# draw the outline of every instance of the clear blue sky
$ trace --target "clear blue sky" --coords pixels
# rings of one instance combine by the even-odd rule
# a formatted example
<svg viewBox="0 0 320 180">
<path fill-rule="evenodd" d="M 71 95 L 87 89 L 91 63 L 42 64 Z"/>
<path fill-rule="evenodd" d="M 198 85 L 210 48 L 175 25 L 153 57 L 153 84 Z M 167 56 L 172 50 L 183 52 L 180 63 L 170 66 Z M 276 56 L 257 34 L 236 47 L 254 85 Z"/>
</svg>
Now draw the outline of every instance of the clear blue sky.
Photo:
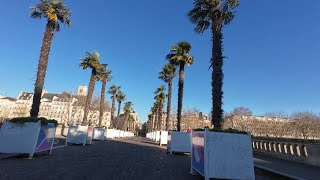
<svg viewBox="0 0 320 180">
<path fill-rule="evenodd" d="M 205 113 L 209 113 L 211 106 L 211 95 L 209 62 L 211 55 L 211 45 L 209 32 L 199 36 L 193 32 L 194 25 L 190 24 L 186 17 L 187 11 L 191 9 L 193 0 L 173 0 L 106 1 L 102 0 L 90 1 L 67 0 L 66 3 L 72 11 L 72 26 L 69 30 L 64 26 L 60 32 L 56 33 L 51 49 L 45 87 L 49 92 L 58 93 L 64 91 L 76 90 L 79 85 L 88 85 L 90 71 L 83 71 L 78 65 L 85 52 L 96 50 L 100 52 L 102 62 L 108 63 L 113 72 L 113 83 L 122 86 L 128 100 L 132 101 L 142 121 L 146 120 L 147 114 L 153 103 L 153 90 L 163 83 L 157 79 L 158 73 L 165 62 L 164 56 L 168 53 L 171 45 L 183 40 L 189 41 L 193 47 L 192 54 L 195 59 L 194 65 L 186 68 L 184 99 L 184 107 L 196 107 Z M 320 106 L 320 73 L 319 69 L 320 61 L 320 1 L 312 1 L 312 3 L 303 3 L 297 0 L 273 0 L 255 1 L 241 0 L 235 19 L 229 26 L 224 29 L 224 55 L 228 57 L 225 61 L 224 70 L 224 108 L 227 112 L 237 106 L 246 106 L 253 110 L 255 114 L 261 114 L 272 111 L 279 111 L 290 112 L 300 110 L 310 110 L 319 112 Z M 27 15 L 31 12 L 29 7 L 39 2 L 35 0 L 22 1 L 18 0 L 3 0 L 0 15 L 0 58 L 1 62 L 0 81 L 0 94 L 15 97 L 22 91 L 32 92 L 43 34 L 46 21 L 32 19 Z M 175 79 L 173 105 L 177 105 L 177 79 Z M 96 93 L 100 91 L 101 84 L 97 82 Z"/>
</svg>

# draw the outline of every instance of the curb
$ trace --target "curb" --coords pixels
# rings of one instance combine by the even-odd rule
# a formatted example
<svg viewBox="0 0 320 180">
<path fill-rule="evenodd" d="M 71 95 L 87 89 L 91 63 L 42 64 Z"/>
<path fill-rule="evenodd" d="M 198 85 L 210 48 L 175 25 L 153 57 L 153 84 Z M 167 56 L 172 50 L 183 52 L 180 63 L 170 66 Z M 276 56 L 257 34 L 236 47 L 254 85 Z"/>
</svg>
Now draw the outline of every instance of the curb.
<svg viewBox="0 0 320 180">
<path fill-rule="evenodd" d="M 270 168 L 260 165 L 256 165 L 255 163 L 254 167 L 261 170 L 273 173 L 274 174 L 282 176 L 287 178 L 299 180 L 307 180 L 307 179 L 297 176 L 293 175 L 283 172 Z"/>
</svg>

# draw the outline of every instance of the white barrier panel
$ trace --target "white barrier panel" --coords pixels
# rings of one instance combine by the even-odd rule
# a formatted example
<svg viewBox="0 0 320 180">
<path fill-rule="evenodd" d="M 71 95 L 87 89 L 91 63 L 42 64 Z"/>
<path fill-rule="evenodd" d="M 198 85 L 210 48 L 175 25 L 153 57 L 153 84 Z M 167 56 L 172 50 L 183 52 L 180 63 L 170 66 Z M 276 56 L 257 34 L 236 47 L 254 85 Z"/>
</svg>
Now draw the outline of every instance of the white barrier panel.
<svg viewBox="0 0 320 180">
<path fill-rule="evenodd" d="M 120 131 L 120 137 L 123 138 L 124 136 L 124 131 Z"/>
<path fill-rule="evenodd" d="M 156 132 L 152 132 L 152 140 L 155 141 L 156 137 Z"/>
<path fill-rule="evenodd" d="M 156 137 L 155 138 L 155 142 L 159 142 L 160 140 L 160 131 L 156 131 L 155 135 Z"/>
<path fill-rule="evenodd" d="M 172 152 L 176 152 L 189 153 L 191 152 L 191 133 L 186 132 L 172 131 L 171 131 L 168 137 L 167 151 L 171 153 L 172 155 Z"/>
<path fill-rule="evenodd" d="M 105 140 L 105 129 L 103 128 L 94 128 L 93 131 L 93 139 L 96 140 L 100 140 L 101 141 Z"/>
<path fill-rule="evenodd" d="M 108 139 L 113 139 L 115 135 L 115 132 L 114 131 L 116 130 L 112 129 L 107 129 L 105 132 L 105 138 Z"/>
<path fill-rule="evenodd" d="M 205 179 L 213 178 L 222 179 L 255 179 L 253 159 L 251 136 L 247 134 L 221 133 L 223 132 L 211 132 L 207 130 L 205 131 L 196 131 L 192 132 L 192 142 L 191 165 L 191 172 L 193 173 L 196 171 L 205 177 Z"/>
<path fill-rule="evenodd" d="M 12 123 L 8 121 L 5 121 L 1 128 L 0 133 L 0 153 L 28 153 L 30 158 L 32 158 L 34 153 L 46 151 L 50 151 L 51 154 L 55 135 L 56 128 L 54 124 L 41 125 L 40 121 L 35 123 L 27 122 L 22 124 Z"/>
<path fill-rule="evenodd" d="M 167 145 L 168 137 L 168 131 L 161 131 L 160 140 L 160 144 L 159 142 L 160 146 L 163 145 Z"/>
<path fill-rule="evenodd" d="M 84 144 L 91 144 L 92 140 L 93 128 L 88 126 L 74 125 L 70 125 L 72 126 L 69 126 L 68 134 L 66 140 L 66 146 L 68 142 L 69 143 L 80 144 L 86 145 Z"/>
</svg>

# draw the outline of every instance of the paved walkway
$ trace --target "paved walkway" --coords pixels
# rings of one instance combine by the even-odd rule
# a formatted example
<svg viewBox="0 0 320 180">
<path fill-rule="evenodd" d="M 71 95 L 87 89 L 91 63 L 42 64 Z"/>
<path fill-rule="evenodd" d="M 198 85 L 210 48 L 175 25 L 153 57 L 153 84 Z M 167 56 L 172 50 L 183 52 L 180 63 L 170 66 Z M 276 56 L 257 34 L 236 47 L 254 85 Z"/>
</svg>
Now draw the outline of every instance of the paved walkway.
<svg viewBox="0 0 320 180">
<path fill-rule="evenodd" d="M 312 179 L 316 180 L 320 179 L 320 169 L 319 167 L 311 166 L 299 163 L 294 163 L 289 161 L 276 158 L 268 156 L 258 153 L 254 153 L 254 158 L 255 166 L 263 168 L 273 172 L 282 174 L 291 177 L 295 179 Z"/>
<path fill-rule="evenodd" d="M 69 146 L 61 148 L 55 149 L 52 155 L 38 155 L 32 160 L 14 157 L 0 160 L 0 180 L 12 180 L 21 179 L 26 180 L 33 179 L 75 179 L 79 180 L 84 179 L 94 180 L 107 179 L 125 180 L 132 179 L 162 179 L 169 180 L 173 179 L 194 180 L 202 180 L 202 176 L 193 176 L 189 174 L 190 170 L 190 157 L 187 155 L 170 155 L 166 153 L 165 147 L 160 147 L 150 143 L 146 138 L 134 138 L 122 139 L 99 142 L 84 147 L 79 145 Z M 277 179 L 274 177 L 259 171 L 256 171 L 256 179 L 262 180 Z"/>
</svg>

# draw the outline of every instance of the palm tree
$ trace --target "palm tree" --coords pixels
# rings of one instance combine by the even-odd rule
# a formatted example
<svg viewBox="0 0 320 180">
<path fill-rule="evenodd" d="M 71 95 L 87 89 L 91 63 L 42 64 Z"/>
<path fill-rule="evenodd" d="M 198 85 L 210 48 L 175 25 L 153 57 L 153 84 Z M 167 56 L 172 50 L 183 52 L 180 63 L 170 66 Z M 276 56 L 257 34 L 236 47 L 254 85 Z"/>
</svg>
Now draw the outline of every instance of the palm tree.
<svg viewBox="0 0 320 180">
<path fill-rule="evenodd" d="M 223 93 L 222 89 L 223 81 L 223 71 L 222 67 L 223 65 L 222 42 L 223 37 L 222 33 L 222 29 L 224 25 L 228 25 L 233 19 L 235 15 L 233 10 L 239 6 L 239 0 L 194 0 L 194 8 L 188 14 L 189 19 L 191 23 L 196 24 L 195 32 L 199 33 L 203 33 L 207 29 L 211 28 L 212 38 L 212 57 L 210 61 L 212 69 L 212 80 L 211 84 L 212 88 L 212 109 L 211 113 L 212 117 L 212 124 L 217 128 L 221 128 L 222 116 L 223 116 L 222 103 Z"/>
<path fill-rule="evenodd" d="M 159 73 L 159 77 L 157 77 L 167 83 L 168 83 L 168 87 L 167 104 L 167 109 L 166 126 L 166 130 L 170 129 L 169 128 L 170 115 L 171 107 L 172 88 L 172 81 L 173 79 L 176 75 L 176 69 L 174 65 L 170 63 L 166 63 L 161 72 Z"/>
<path fill-rule="evenodd" d="M 128 101 L 129 102 L 126 102 L 123 109 L 124 111 L 125 119 L 123 125 L 123 129 L 126 130 L 127 130 L 127 125 L 129 124 L 130 127 L 130 123 L 129 121 L 130 115 L 132 108 L 132 102 Z"/>
<path fill-rule="evenodd" d="M 125 94 L 119 90 L 116 96 L 118 103 L 118 108 L 117 123 L 117 127 L 119 124 L 119 120 L 121 105 L 122 101 L 126 100 L 125 99 Z"/>
<path fill-rule="evenodd" d="M 80 67 L 81 67 L 85 70 L 89 68 L 91 69 L 91 74 L 88 92 L 85 105 L 83 121 L 82 122 L 83 125 L 87 125 L 88 124 L 87 119 L 87 117 L 94 89 L 96 80 L 97 80 L 98 73 L 101 69 L 102 67 L 100 63 L 99 57 L 100 57 L 99 53 L 95 51 L 92 55 L 88 52 L 86 52 L 86 57 L 81 59 L 83 61 L 80 63 Z M 89 125 L 91 125 L 91 122 L 89 122 Z"/>
<path fill-rule="evenodd" d="M 112 71 L 108 69 L 107 68 L 108 65 L 106 64 L 102 64 L 101 67 L 102 67 L 100 71 L 98 73 L 97 79 L 102 82 L 101 95 L 100 101 L 99 118 L 99 127 L 101 127 L 102 120 L 104 112 L 105 105 L 104 104 L 105 100 L 105 96 L 106 82 L 110 82 L 111 80 L 111 75 L 110 75 Z"/>
<path fill-rule="evenodd" d="M 188 65 L 189 66 L 193 64 L 193 57 L 189 54 L 192 48 L 190 44 L 188 42 L 184 41 L 177 44 L 178 45 L 173 45 L 171 48 L 171 53 L 167 55 L 167 57 L 170 61 L 170 63 L 172 63 L 179 67 L 179 75 L 178 94 L 178 104 L 177 123 L 177 130 L 180 131 L 181 127 L 180 128 L 181 118 L 182 106 L 183 98 L 184 78 L 184 69 L 185 65 Z"/>
<path fill-rule="evenodd" d="M 157 105 L 158 119 L 157 125 L 159 130 L 163 129 L 162 128 L 162 120 L 163 108 L 165 101 L 166 94 L 164 92 L 166 89 L 164 85 L 161 85 L 160 87 L 155 90 L 156 91 L 153 93 L 157 95 L 153 98 L 155 99 L 158 106 Z"/>
<path fill-rule="evenodd" d="M 38 66 L 36 83 L 35 84 L 33 100 L 32 107 L 30 113 L 30 117 L 38 117 L 42 92 L 44 84 L 50 49 L 54 34 L 54 31 L 60 31 L 60 24 L 66 24 L 69 28 L 71 24 L 70 18 L 70 12 L 68 8 L 67 8 L 62 0 L 41 0 L 41 3 L 35 6 L 30 7 L 34 11 L 29 15 L 33 18 L 39 19 L 44 18 L 47 20 L 46 29 L 44 33 Z"/>
<path fill-rule="evenodd" d="M 109 88 L 108 93 L 111 94 L 112 101 L 111 116 L 111 126 L 114 127 L 115 125 L 114 118 L 115 106 L 116 96 L 121 87 L 119 86 L 113 85 Z"/>
</svg>

